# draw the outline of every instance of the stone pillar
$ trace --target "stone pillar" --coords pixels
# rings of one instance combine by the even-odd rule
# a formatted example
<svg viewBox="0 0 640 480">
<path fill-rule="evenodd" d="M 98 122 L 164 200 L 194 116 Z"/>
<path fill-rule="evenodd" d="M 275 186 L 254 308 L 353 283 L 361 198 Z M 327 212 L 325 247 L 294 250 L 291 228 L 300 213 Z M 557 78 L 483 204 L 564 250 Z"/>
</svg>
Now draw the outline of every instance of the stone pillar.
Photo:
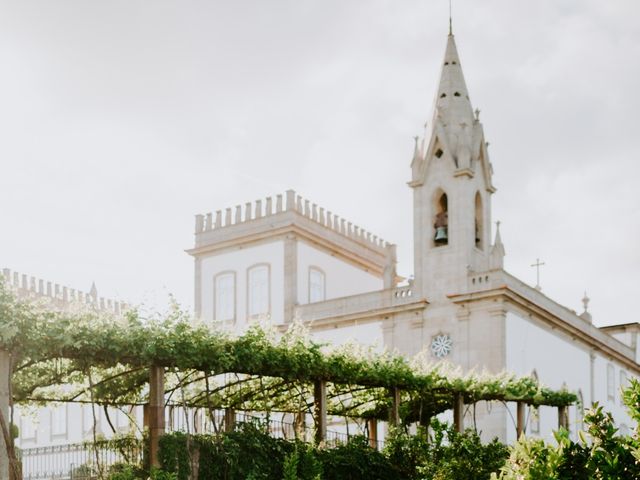
<svg viewBox="0 0 640 480">
<path fill-rule="evenodd" d="M 516 427 L 517 433 L 517 440 L 521 437 L 525 430 L 525 414 L 526 404 L 520 400 L 517 404 L 517 429 Z"/>
<path fill-rule="evenodd" d="M 4 350 L 0 350 L 0 411 L 3 417 L 6 428 L 9 429 L 9 438 L 11 434 L 9 423 L 10 416 L 9 413 L 9 393 L 10 371 L 10 354 Z M 9 471 L 10 459 L 4 434 L 0 433 L 0 480 L 9 480 Z"/>
<path fill-rule="evenodd" d="M 326 381 L 322 380 L 317 380 L 314 384 L 314 411 L 316 431 L 315 436 L 316 444 L 320 445 L 322 443 L 326 440 L 327 426 L 327 410 L 326 387 Z"/>
<path fill-rule="evenodd" d="M 150 368 L 149 391 L 149 406 L 148 410 L 149 426 L 149 458 L 151 467 L 160 467 L 158 454 L 160 437 L 164 434 L 165 423 L 164 412 L 164 367 L 153 366 Z"/>
<path fill-rule="evenodd" d="M 295 235 L 287 235 L 284 241 L 284 322 L 288 323 L 293 321 L 295 307 L 298 302 L 297 281 L 297 240 Z"/>
<path fill-rule="evenodd" d="M 464 430 L 464 399 L 462 394 L 458 393 L 454 395 L 453 413 L 454 427 L 457 432 L 462 433 Z"/>
</svg>

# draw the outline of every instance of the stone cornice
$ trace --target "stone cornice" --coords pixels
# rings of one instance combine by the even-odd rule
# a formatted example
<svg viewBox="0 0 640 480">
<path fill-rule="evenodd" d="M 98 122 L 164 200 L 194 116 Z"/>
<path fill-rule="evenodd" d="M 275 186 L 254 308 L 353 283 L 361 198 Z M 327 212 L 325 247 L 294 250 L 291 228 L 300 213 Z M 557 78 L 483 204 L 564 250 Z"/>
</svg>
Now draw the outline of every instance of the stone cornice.
<svg viewBox="0 0 640 480">
<path fill-rule="evenodd" d="M 333 299 L 322 302 L 296 306 L 295 311 L 295 317 L 299 319 L 313 331 L 330 329 L 379 321 L 387 317 L 409 312 L 421 312 L 427 307 L 428 303 L 425 299 L 414 298 L 409 287 L 399 287 L 389 289 Z M 281 330 L 286 330 L 288 324 L 277 326 Z"/>
<path fill-rule="evenodd" d="M 635 353 L 633 349 L 604 332 L 583 320 L 574 313 L 553 301 L 540 292 L 521 282 L 505 272 L 502 272 L 503 285 L 496 285 L 495 278 L 491 289 L 448 295 L 452 302 L 460 305 L 474 302 L 492 300 L 504 301 L 506 305 L 514 305 L 547 323 L 552 327 L 582 341 L 588 346 L 620 362 L 636 374 L 640 374 L 640 366 L 635 360 Z"/>
</svg>

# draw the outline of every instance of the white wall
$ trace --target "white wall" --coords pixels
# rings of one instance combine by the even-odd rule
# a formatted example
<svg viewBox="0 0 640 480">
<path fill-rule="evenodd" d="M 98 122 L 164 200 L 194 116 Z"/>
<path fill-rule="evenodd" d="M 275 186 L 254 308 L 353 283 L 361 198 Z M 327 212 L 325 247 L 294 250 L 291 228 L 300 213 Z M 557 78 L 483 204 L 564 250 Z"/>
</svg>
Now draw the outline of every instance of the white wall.
<svg viewBox="0 0 640 480">
<path fill-rule="evenodd" d="M 535 370 L 541 383 L 553 389 L 560 389 L 565 384 L 570 391 L 575 392 L 582 391 L 585 408 L 591 406 L 591 355 L 588 347 L 569 337 L 553 331 L 548 327 L 528 319 L 523 319 L 512 312 L 508 312 L 506 322 L 506 370 L 520 376 L 530 375 Z M 600 355 L 596 354 L 594 365 L 594 399 L 601 402 L 604 407 L 613 414 L 616 421 L 630 426 L 630 420 L 620 405 L 618 392 L 614 403 L 607 400 L 606 361 Z M 558 422 L 557 409 L 550 407 L 540 407 L 540 436 L 552 441 L 552 431 L 557 428 Z M 576 430 L 582 427 L 578 419 L 576 407 L 572 406 L 569 412 L 569 423 L 572 434 L 575 438 Z M 515 441 L 515 429 L 509 424 L 507 428 L 508 441 Z M 616 393 L 618 391 L 620 366 L 615 364 Z M 515 405 L 509 407 L 515 419 Z"/>
<path fill-rule="evenodd" d="M 346 343 L 357 343 L 362 345 L 375 347 L 375 351 L 382 353 L 384 349 L 384 341 L 382 329 L 380 321 L 367 324 L 343 327 L 313 332 L 312 336 L 313 340 L 321 343 L 325 343 L 333 345 L 342 345 Z"/>
<path fill-rule="evenodd" d="M 309 284 L 309 266 L 318 267 L 325 272 L 326 288 L 326 300 L 379 290 L 383 288 L 383 279 L 365 271 L 347 262 L 330 255 L 303 241 L 299 241 L 297 247 L 298 271 L 297 287 L 298 291 L 298 304 L 308 304 Z"/>
<path fill-rule="evenodd" d="M 268 263 L 270 267 L 270 319 L 272 323 L 282 323 L 284 314 L 284 243 L 281 239 L 268 243 L 244 248 L 229 252 L 222 253 L 202 258 L 201 267 L 201 283 L 200 287 L 201 303 L 201 319 L 207 324 L 211 324 L 214 318 L 214 278 L 216 274 L 226 271 L 234 271 L 236 275 L 236 304 L 235 327 L 239 330 L 245 329 L 247 325 L 247 270 L 254 265 L 260 263 Z"/>
</svg>

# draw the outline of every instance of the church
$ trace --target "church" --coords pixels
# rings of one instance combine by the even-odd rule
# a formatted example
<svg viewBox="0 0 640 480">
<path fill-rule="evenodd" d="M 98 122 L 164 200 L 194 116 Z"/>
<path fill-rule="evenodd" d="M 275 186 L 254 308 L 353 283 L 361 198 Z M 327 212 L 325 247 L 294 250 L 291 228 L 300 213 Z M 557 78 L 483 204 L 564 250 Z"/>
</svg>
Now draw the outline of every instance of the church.
<svg viewBox="0 0 640 480">
<path fill-rule="evenodd" d="M 448 362 L 463 369 L 531 376 L 548 387 L 576 392 L 579 400 L 569 411 L 569 424 L 572 435 L 581 429 L 584 409 L 597 401 L 613 414 L 622 434 L 632 426 L 621 400 L 620 390 L 630 378 L 640 375 L 638 344 L 639 323 L 631 323 L 598 328 L 592 324 L 586 296 L 583 313 L 577 314 L 504 270 L 505 249 L 498 225 L 492 222 L 493 173 L 479 112 L 473 109 L 454 35 L 449 32 L 434 103 L 424 138 L 416 138 L 413 159 L 407 159 L 407 186 L 413 190 L 413 273 L 401 275 L 396 271 L 397 246 L 291 190 L 265 198 L 195 216 L 195 243 L 186 251 L 194 260 L 194 313 L 196 320 L 215 329 L 242 332 L 254 323 L 266 324 L 283 331 L 293 322 L 303 322 L 318 342 L 337 344 L 353 341 L 410 357 L 420 353 L 429 355 L 433 362 Z M 84 414 L 63 408 L 40 412 L 37 429 L 22 423 L 19 444 L 22 448 L 77 442 L 85 440 L 90 419 L 83 420 L 84 427 L 72 428 L 68 418 Z M 510 443 L 516 439 L 515 404 L 480 403 L 465 412 L 465 425 L 477 427 L 485 441 L 495 437 Z M 50 297 L 57 308 L 78 300 L 117 312 L 126 307 L 117 301 L 99 299 L 95 288 L 87 294 L 80 294 L 5 270 L 3 277 L 22 295 Z M 527 408 L 526 434 L 548 438 L 559 423 L 555 408 Z M 126 419 L 117 419 L 118 427 L 126 428 Z"/>
<path fill-rule="evenodd" d="M 493 172 L 478 110 L 473 110 L 454 36 L 449 32 L 433 109 L 424 139 L 416 138 L 408 185 L 413 191 L 413 275 L 407 281 L 396 272 L 396 246 L 290 190 L 275 196 L 196 216 L 194 246 L 187 251 L 194 259 L 195 317 L 212 327 L 242 331 L 254 322 L 267 322 L 284 330 L 293 320 L 305 323 L 320 342 L 339 343 L 350 340 L 411 356 L 427 349 L 434 362 L 446 361 L 463 368 L 530 375 L 549 387 L 576 392 L 580 401 L 570 411 L 569 425 L 574 435 L 580 428 L 585 406 L 598 402 L 613 414 L 623 433 L 629 429 L 630 421 L 621 402 L 620 390 L 631 376 L 638 376 L 638 323 L 597 328 L 592 324 L 586 295 L 581 315 L 557 302 L 503 270 L 505 251 L 498 224 L 493 231 L 491 201 L 496 189 L 491 181 Z M 469 425 L 474 420 L 485 439 L 496 437 L 509 442 L 515 441 L 515 406 L 478 405 L 478 411 L 465 413 Z M 527 434 L 549 436 L 557 424 L 556 413 L 543 408 L 529 408 Z"/>
</svg>

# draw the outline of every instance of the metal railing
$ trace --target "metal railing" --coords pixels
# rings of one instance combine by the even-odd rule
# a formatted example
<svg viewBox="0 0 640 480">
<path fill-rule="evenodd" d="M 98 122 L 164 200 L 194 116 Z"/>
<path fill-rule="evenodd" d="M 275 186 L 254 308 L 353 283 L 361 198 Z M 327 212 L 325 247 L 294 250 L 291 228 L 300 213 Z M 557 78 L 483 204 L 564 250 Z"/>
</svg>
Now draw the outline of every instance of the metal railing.
<svg viewBox="0 0 640 480">
<path fill-rule="evenodd" d="M 107 477 L 117 464 L 143 465 L 143 441 L 126 438 L 113 440 L 21 449 L 18 453 L 22 463 L 23 480 L 93 480 Z M 224 411 L 218 409 L 210 416 L 189 408 L 186 415 L 178 409 L 174 409 L 166 426 L 168 432 L 175 431 L 194 433 L 218 434 L 224 431 Z M 234 413 L 235 426 L 245 423 L 257 422 L 265 426 L 272 437 L 292 440 L 296 438 L 309 442 L 314 439 L 314 429 L 311 422 L 301 426 L 284 420 L 278 420 L 265 414 L 238 411 Z M 350 433 L 327 430 L 325 445 L 332 447 L 347 444 L 352 436 L 367 434 L 358 429 Z M 382 441 L 377 441 L 377 448 L 382 449 L 384 445 Z"/>
<path fill-rule="evenodd" d="M 58 479 L 87 480 L 106 477 L 109 471 L 117 464 L 142 465 L 142 440 L 137 445 L 132 442 L 125 444 L 114 442 L 105 441 L 103 442 L 71 444 L 23 449 L 18 452 L 22 465 L 23 480 Z"/>
</svg>

